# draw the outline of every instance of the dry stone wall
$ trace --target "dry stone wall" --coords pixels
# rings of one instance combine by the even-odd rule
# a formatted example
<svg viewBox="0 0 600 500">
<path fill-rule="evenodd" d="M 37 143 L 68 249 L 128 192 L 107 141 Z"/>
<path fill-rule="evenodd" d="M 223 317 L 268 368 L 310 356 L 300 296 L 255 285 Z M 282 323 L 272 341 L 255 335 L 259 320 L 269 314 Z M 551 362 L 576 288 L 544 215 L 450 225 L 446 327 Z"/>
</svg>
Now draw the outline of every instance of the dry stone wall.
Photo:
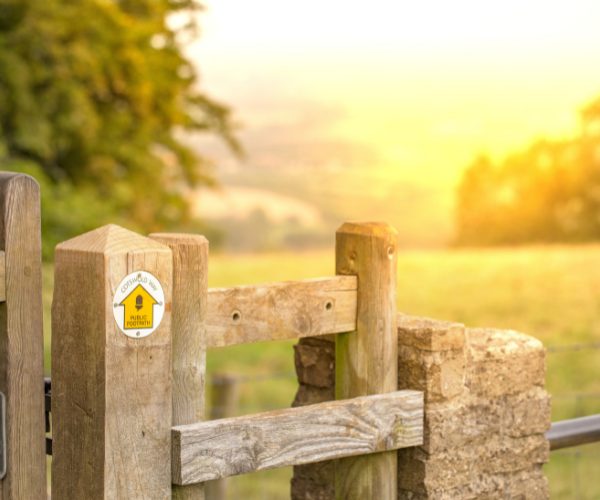
<svg viewBox="0 0 600 500">
<path fill-rule="evenodd" d="M 460 324 L 403 315 L 399 315 L 399 375 L 398 388 L 421 390 L 425 392 L 425 421 L 423 446 L 398 450 L 398 499 L 545 499 L 549 497 L 547 481 L 541 467 L 548 460 L 549 448 L 544 435 L 550 424 L 550 398 L 544 389 L 545 375 L 545 350 L 537 339 L 512 331 L 489 329 L 469 329 Z M 335 348 L 333 336 L 302 339 L 295 348 L 296 368 L 300 386 L 293 405 L 298 406 L 334 399 Z M 333 482 L 334 464 L 330 462 L 294 467 L 291 497 L 295 500 L 330 500 L 334 498 Z"/>
</svg>

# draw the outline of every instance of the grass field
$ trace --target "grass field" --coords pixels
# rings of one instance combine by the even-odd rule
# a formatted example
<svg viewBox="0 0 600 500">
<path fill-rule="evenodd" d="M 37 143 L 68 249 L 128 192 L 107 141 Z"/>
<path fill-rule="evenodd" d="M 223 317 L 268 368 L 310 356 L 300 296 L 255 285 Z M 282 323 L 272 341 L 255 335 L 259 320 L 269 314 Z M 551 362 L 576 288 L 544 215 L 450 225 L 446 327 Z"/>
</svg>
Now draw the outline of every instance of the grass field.
<svg viewBox="0 0 600 500">
<path fill-rule="evenodd" d="M 470 326 L 489 326 L 516 329 L 540 338 L 546 345 L 555 347 L 575 343 L 600 342 L 600 245 L 585 245 L 483 250 L 406 251 L 399 254 L 398 307 L 403 312 L 462 322 Z M 293 371 L 292 342 L 276 342 L 213 350 L 208 353 L 208 373 L 229 372 L 245 377 L 240 386 L 240 414 L 289 406 L 297 386 L 290 375 Z M 227 286 L 331 275 L 334 268 L 334 249 L 328 252 L 315 252 L 294 254 L 218 255 L 211 257 L 209 272 L 209 286 Z M 548 354 L 548 388 L 553 396 L 553 420 L 600 412 L 600 349 L 552 353 Z M 600 465 L 600 445 L 588 445 L 577 449 L 555 452 L 546 470 L 551 482 L 552 499 L 600 499 L 600 482 L 587 480 Z M 284 469 L 230 479 L 231 498 L 262 499 L 288 498 L 290 470 Z M 47 267 L 44 298 L 48 306 L 51 296 L 51 270 Z"/>
</svg>

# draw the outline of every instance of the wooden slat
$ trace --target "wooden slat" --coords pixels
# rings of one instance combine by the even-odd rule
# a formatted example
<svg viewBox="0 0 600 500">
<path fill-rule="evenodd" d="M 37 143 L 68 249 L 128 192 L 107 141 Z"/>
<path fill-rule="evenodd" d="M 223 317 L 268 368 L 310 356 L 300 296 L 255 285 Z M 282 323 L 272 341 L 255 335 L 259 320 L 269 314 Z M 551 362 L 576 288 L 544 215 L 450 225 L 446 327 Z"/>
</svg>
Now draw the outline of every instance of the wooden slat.
<svg viewBox="0 0 600 500">
<path fill-rule="evenodd" d="M 0 500 L 32 499 L 38 500 L 46 497 L 43 354 L 40 205 L 40 194 L 38 184 L 29 176 L 2 172 L 0 176 L 0 248 L 4 248 L 6 271 L 1 278 L 7 300 L 0 304 L 0 390 L 6 395 L 7 473 L 0 485 Z"/>
<path fill-rule="evenodd" d="M 351 331 L 356 328 L 356 300 L 357 280 L 355 276 L 336 276 L 336 277 L 278 283 L 255 286 L 244 286 L 229 288 L 210 288 L 208 294 L 207 333 L 207 347 L 219 347 L 260 341 L 292 339 Z"/>
<path fill-rule="evenodd" d="M 396 302 L 397 232 L 390 225 L 379 223 L 346 223 L 336 231 L 336 272 L 341 275 L 354 275 L 359 277 L 357 323 L 356 332 L 338 335 L 336 339 L 336 377 L 335 384 L 336 400 L 389 392 L 397 390 L 398 336 L 396 321 Z M 335 464 L 335 495 L 338 500 L 361 500 L 368 498 L 383 500 L 397 500 L 397 453 L 382 453 L 377 455 L 346 458 Z"/>
<path fill-rule="evenodd" d="M 356 398 L 351 400 L 335 401 L 259 414 L 174 427 L 172 431 L 173 459 L 173 482 L 177 484 L 190 484 L 245 473 L 279 467 L 310 463 L 350 456 L 368 454 L 423 444 L 423 393 L 416 391 L 399 391 L 392 393 Z"/>
<path fill-rule="evenodd" d="M 149 237 L 169 247 L 173 254 L 172 361 L 173 388 L 173 425 L 189 424 L 204 420 L 206 353 L 204 338 L 205 334 L 204 319 L 207 307 L 207 274 L 209 241 L 201 235 L 183 234 L 153 233 Z M 204 485 L 191 485 L 186 487 L 174 487 L 172 492 L 174 500 L 204 500 Z"/>
<path fill-rule="evenodd" d="M 6 261 L 6 255 L 4 251 L 0 251 L 0 302 L 4 302 L 6 299 L 6 265 L 5 267 Z"/>
</svg>

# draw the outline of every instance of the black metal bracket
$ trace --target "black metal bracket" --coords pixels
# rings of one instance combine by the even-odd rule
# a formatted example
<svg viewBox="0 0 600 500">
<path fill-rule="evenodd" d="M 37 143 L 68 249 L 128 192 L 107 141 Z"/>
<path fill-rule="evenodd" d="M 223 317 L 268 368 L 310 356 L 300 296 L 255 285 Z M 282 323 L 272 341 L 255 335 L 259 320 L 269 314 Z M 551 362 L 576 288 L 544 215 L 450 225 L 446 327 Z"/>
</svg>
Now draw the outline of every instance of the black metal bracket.
<svg viewBox="0 0 600 500">
<path fill-rule="evenodd" d="M 0 392 L 0 444 L 1 448 L 0 453 L 0 479 L 3 479 L 5 477 L 7 470 L 7 447 L 6 424 L 6 398 L 3 392 Z"/>
<path fill-rule="evenodd" d="M 51 433 L 51 379 L 47 376 L 44 380 L 45 406 L 45 429 L 46 433 Z M 46 436 L 46 455 L 52 455 L 52 438 Z"/>
</svg>

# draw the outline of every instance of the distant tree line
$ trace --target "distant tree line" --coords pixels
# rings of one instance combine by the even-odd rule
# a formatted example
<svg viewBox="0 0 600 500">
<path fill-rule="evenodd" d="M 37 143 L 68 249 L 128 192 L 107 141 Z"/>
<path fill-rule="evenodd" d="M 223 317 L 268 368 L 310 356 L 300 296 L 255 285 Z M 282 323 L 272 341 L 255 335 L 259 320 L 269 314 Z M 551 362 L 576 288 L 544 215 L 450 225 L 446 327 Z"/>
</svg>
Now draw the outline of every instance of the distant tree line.
<svg viewBox="0 0 600 500">
<path fill-rule="evenodd" d="M 581 131 L 572 139 L 559 141 L 543 140 L 536 142 L 524 151 L 511 155 L 499 164 L 495 164 L 485 156 L 477 158 L 464 172 L 457 193 L 457 244 L 492 245 L 538 242 L 580 242 L 600 239 L 600 97 L 585 107 L 581 114 Z"/>
<path fill-rule="evenodd" d="M 199 88 L 197 70 L 183 55 L 182 45 L 197 33 L 196 12 L 202 7 L 194 0 L 0 0 L 0 169 L 21 171 L 34 175 L 42 184 L 44 252 L 47 257 L 56 242 L 110 220 L 144 231 L 181 228 L 192 223 L 185 194 L 193 186 L 212 183 L 207 161 L 196 156 L 181 138 L 191 132 L 215 133 L 237 149 L 228 108 L 207 97 Z"/>
</svg>

